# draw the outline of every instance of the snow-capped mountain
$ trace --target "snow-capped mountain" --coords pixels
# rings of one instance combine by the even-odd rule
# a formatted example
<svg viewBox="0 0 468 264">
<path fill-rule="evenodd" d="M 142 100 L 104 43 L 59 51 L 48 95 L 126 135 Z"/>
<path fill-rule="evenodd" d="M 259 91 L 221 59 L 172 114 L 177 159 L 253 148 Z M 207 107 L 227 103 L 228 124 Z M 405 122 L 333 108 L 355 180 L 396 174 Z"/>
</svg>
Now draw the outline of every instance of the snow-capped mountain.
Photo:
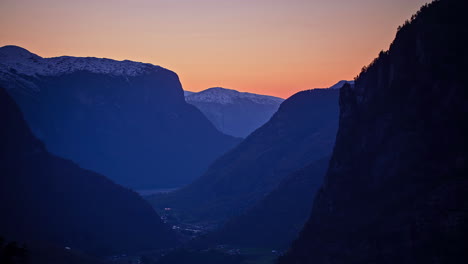
<svg viewBox="0 0 468 264">
<path fill-rule="evenodd" d="M 48 150 L 55 154 L 77 162 L 82 167 L 104 174 L 118 183 L 134 188 L 144 189 L 177 187 L 188 183 L 200 175 L 213 160 L 236 144 L 240 140 L 220 133 L 202 113 L 185 101 L 182 87 L 176 73 L 155 65 L 129 61 L 117 61 L 109 59 L 70 57 L 43 58 L 19 47 L 13 46 L 0 47 L 0 87 L 4 87 L 20 107 L 29 125 L 37 137 L 44 141 Z"/>
<path fill-rule="evenodd" d="M 57 76 L 82 71 L 113 76 L 124 76 L 124 77 L 140 75 L 151 72 L 156 72 L 160 70 L 165 70 L 161 67 L 146 63 L 136 62 L 127 60 L 119 61 L 104 58 L 86 57 L 77 57 L 65 56 L 49 58 L 44 58 L 32 53 L 25 49 L 17 46 L 10 45 L 0 48 L 0 79 L 14 79 L 17 81 L 9 84 L 8 89 L 16 86 L 20 86 L 36 90 L 39 88 L 31 82 L 30 77 L 35 78 L 41 76 Z"/>
<path fill-rule="evenodd" d="M 46 76 L 57 75 L 79 71 L 87 71 L 95 73 L 108 74 L 116 76 L 136 76 L 148 71 L 156 71 L 162 68 L 151 64 L 131 61 L 127 60 L 119 61 L 104 58 L 86 57 L 77 57 L 65 56 L 49 58 L 44 58 L 32 53 L 25 49 L 17 46 L 5 46 L 0 49 L 0 71 L 5 72 L 14 69 L 17 73 L 29 76 L 34 76 L 41 75 Z"/>
<path fill-rule="evenodd" d="M 236 91 L 236 90 L 214 87 L 196 93 L 190 92 L 185 94 L 186 101 L 200 109 L 215 126 L 222 132 L 226 134 L 238 137 L 245 137 L 269 120 L 272 115 L 276 112 L 279 106 L 285 99 L 276 97 Z"/>
<path fill-rule="evenodd" d="M 240 92 L 235 90 L 218 87 L 213 87 L 199 92 L 186 95 L 186 100 L 189 102 L 219 103 L 220 104 L 233 104 L 238 101 L 243 100 L 250 101 L 254 103 L 268 105 L 278 105 L 284 101 L 284 99 L 272 96 L 263 95 L 244 92 Z"/>
<path fill-rule="evenodd" d="M 340 89 L 347 83 L 351 85 L 353 88 L 354 86 L 354 81 L 352 81 L 342 80 L 330 87 L 328 88 L 331 89 Z"/>
</svg>

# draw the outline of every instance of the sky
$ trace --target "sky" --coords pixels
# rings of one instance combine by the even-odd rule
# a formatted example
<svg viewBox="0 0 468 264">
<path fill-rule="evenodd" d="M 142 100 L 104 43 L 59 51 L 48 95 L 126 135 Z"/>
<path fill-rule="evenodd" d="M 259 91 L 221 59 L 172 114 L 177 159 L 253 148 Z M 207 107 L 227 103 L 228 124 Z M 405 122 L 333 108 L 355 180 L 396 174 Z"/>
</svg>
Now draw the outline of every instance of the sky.
<svg viewBox="0 0 468 264">
<path fill-rule="evenodd" d="M 301 90 L 328 87 L 343 79 L 351 80 L 359 73 L 362 67 L 370 63 L 380 50 L 387 50 L 399 26 L 429 0 L 125 0 L 0 0 L 0 46 L 17 45 L 43 57 L 67 56 L 84 56 L 101 57 L 122 60 L 126 59 L 150 63 L 170 69 L 177 73 L 185 90 L 198 91 L 213 87 L 222 87 L 243 91 L 277 96 L 285 98 Z"/>
</svg>

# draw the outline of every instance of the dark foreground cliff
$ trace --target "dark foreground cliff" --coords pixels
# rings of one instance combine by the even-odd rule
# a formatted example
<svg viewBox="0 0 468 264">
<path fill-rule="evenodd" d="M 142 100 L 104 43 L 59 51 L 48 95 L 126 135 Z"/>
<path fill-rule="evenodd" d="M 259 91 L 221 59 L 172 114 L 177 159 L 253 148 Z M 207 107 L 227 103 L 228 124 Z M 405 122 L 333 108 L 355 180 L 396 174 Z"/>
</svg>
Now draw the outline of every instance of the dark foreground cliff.
<svg viewBox="0 0 468 264">
<path fill-rule="evenodd" d="M 300 236 L 286 255 L 279 259 L 279 263 L 328 263 L 467 263 L 468 207 L 468 128 L 466 124 L 468 115 L 468 86 L 466 80 L 468 54 L 467 47 L 468 24 L 465 15 L 468 5 L 467 1 L 441 0 L 426 6 L 400 29 L 388 52 L 382 52 L 377 59 L 357 77 L 354 89 L 348 86 L 342 89 L 340 99 L 340 123 L 334 151 L 324 185 L 315 200 L 310 218 Z"/>
<path fill-rule="evenodd" d="M 0 132 L 0 236 L 10 241 L 25 242 L 29 245 L 52 245 L 62 249 L 66 247 L 95 255 L 102 255 L 133 252 L 143 250 L 169 248 L 176 245 L 175 235 L 161 220 L 157 213 L 135 192 L 118 185 L 101 175 L 81 168 L 72 162 L 55 156 L 47 152 L 42 142 L 34 137 L 23 119 L 20 110 L 3 88 L 0 88 L 0 122 L 2 126 Z"/>
</svg>

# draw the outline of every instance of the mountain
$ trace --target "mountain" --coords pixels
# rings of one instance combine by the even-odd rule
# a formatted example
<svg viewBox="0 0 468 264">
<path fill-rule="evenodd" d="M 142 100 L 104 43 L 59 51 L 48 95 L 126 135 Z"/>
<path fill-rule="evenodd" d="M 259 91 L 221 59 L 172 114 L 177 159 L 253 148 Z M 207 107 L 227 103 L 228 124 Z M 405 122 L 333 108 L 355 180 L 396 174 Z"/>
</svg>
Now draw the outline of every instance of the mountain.
<svg viewBox="0 0 468 264">
<path fill-rule="evenodd" d="M 216 245 L 233 245 L 237 247 L 248 248 L 265 248 L 285 250 L 297 237 L 303 226 L 309 217 L 315 193 L 321 185 L 329 164 L 329 157 L 327 157 L 313 162 L 304 168 L 300 169 L 288 176 L 270 193 L 267 196 L 241 215 L 230 220 L 219 230 L 210 233 L 197 241 L 198 246 L 201 245 L 209 246 Z"/>
<path fill-rule="evenodd" d="M 249 93 L 241 92 L 234 90 L 217 87 L 207 89 L 203 91 L 195 93 L 189 92 L 185 94 L 187 102 L 195 106 L 204 113 L 207 118 L 212 122 L 219 131 L 232 136 L 245 138 L 255 130 L 267 122 L 278 109 L 284 99 L 276 97 Z"/>
<path fill-rule="evenodd" d="M 354 84 L 354 81 L 350 81 L 342 80 L 330 87 L 328 88 L 331 89 L 340 89 L 346 84 L 348 84 L 352 86 L 353 88 Z"/>
<path fill-rule="evenodd" d="M 186 97 L 192 94 L 194 94 L 194 92 L 184 90 L 184 96 Z"/>
<path fill-rule="evenodd" d="M 310 218 L 299 238 L 285 256 L 280 259 L 279 264 L 322 263 L 468 263 L 467 237 L 468 231 L 468 127 L 465 123 L 468 119 L 468 88 L 466 79 L 468 52 L 468 40 L 460 37 L 468 34 L 468 23 L 464 16 L 468 6 L 467 1 L 441 0 L 426 5 L 399 30 L 389 50 L 381 53 L 376 60 L 363 70 L 356 80 L 355 87 L 346 86 L 341 89 L 340 102 L 340 122 L 334 150 L 324 185 L 315 200 Z"/>
<path fill-rule="evenodd" d="M 211 162 L 238 143 L 240 140 L 220 133 L 197 108 L 185 102 L 182 88 L 177 75 L 173 72 L 158 66 L 130 61 L 116 61 L 108 59 L 69 57 L 43 58 L 19 47 L 13 46 L 0 47 L 0 84 L 7 88 L 8 92 L 20 106 L 26 120 L 37 137 L 43 141 L 51 152 L 74 161 L 84 168 L 104 174 L 118 183 L 129 187 L 141 189 L 177 187 L 190 182 L 202 174 Z"/>
<path fill-rule="evenodd" d="M 4 89 L 0 87 L 0 122 L 2 126 L 0 133 L 0 206 L 2 213 L 0 220 L 0 235 L 10 241 L 36 242 L 44 242 L 74 249 L 80 249 L 93 254 L 103 255 L 118 252 L 128 252 L 147 249 L 160 249 L 174 246 L 176 242 L 175 236 L 146 201 L 132 191 L 114 183 L 103 176 L 81 168 L 71 161 L 60 158 L 48 153 L 42 142 L 35 138 L 25 122 L 19 109 Z"/>
<path fill-rule="evenodd" d="M 250 135 L 235 148 L 224 155 L 211 165 L 204 175 L 191 184 L 181 189 L 171 193 L 152 196 L 149 199 L 156 208 L 160 209 L 168 207 L 183 221 L 213 225 L 218 225 L 224 222 L 227 218 L 239 215 L 263 198 L 291 173 L 331 153 L 335 138 L 338 122 L 338 90 L 316 89 L 297 93 L 282 103 L 279 109 L 268 122 Z"/>
</svg>

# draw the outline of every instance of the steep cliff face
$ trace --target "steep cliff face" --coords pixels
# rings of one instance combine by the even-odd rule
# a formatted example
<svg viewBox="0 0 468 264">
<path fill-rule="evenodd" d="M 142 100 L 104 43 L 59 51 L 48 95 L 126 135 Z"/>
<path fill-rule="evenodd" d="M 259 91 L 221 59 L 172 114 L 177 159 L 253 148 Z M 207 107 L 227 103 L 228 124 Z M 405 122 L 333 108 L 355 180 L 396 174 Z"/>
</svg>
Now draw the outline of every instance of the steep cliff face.
<svg viewBox="0 0 468 264">
<path fill-rule="evenodd" d="M 160 195 L 150 198 L 154 205 L 159 208 L 170 207 L 185 219 L 190 219 L 195 222 L 209 222 L 218 224 L 223 222 L 228 218 L 242 213 L 261 199 L 272 190 L 291 173 L 306 166 L 311 162 L 330 154 L 333 146 L 338 124 L 338 90 L 320 89 L 299 92 L 282 103 L 278 111 L 268 122 L 249 136 L 236 147 L 213 163 L 204 175 L 193 183 L 182 189 L 165 195 Z"/>
<path fill-rule="evenodd" d="M 2 126 L 0 134 L 0 206 L 2 214 L 0 218 L 0 235 L 10 240 L 25 242 L 52 244 L 62 248 L 66 246 L 91 253 L 103 255 L 118 252 L 128 252 L 140 250 L 167 248 L 176 245 L 175 236 L 146 201 L 132 191 L 116 184 L 101 175 L 80 168 L 72 162 L 52 155 L 46 150 L 42 142 L 34 137 L 25 122 L 19 109 L 3 88 L 0 88 L 0 122 Z"/>
<path fill-rule="evenodd" d="M 178 76 L 173 72 L 158 66 L 130 61 L 117 61 L 106 59 L 70 57 L 43 58 L 19 47 L 7 46 L 0 49 L 0 84 L 4 85 L 20 107 L 26 120 L 37 137 L 43 140 L 49 150 L 53 153 L 77 162 L 81 166 L 104 174 L 119 183 L 134 188 L 158 188 L 179 186 L 188 183 L 202 174 L 211 162 L 241 140 L 219 133 L 197 108 L 186 103 Z"/>
<path fill-rule="evenodd" d="M 349 86 L 342 88 L 340 99 L 340 122 L 334 151 L 324 185 L 315 200 L 310 219 L 300 237 L 278 263 L 466 263 L 468 253 L 466 242 L 468 231 L 468 147 L 466 122 L 468 118 L 468 89 L 466 78 L 468 53 L 466 48 L 468 43 L 464 37 L 468 32 L 468 24 L 464 16 L 468 6 L 467 1 L 441 0 L 426 6 L 400 29 L 388 52 L 382 52 L 378 58 L 357 77 L 354 89 Z"/>
</svg>

